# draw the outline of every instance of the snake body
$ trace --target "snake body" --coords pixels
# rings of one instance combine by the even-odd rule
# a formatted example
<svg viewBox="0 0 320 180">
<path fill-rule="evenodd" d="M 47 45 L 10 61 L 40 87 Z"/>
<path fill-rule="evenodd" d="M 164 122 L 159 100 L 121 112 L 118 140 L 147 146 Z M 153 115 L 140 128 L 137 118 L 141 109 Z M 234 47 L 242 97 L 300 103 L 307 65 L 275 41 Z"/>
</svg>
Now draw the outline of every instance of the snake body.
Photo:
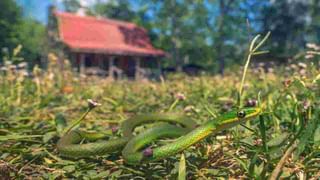
<svg viewBox="0 0 320 180">
<path fill-rule="evenodd" d="M 184 150 L 212 134 L 228 129 L 255 117 L 259 115 L 261 112 L 260 108 L 246 108 L 239 111 L 232 111 L 210 120 L 200 126 L 196 127 L 196 123 L 190 119 L 179 116 L 172 115 L 154 114 L 134 117 L 123 122 L 121 128 L 123 131 L 123 137 L 111 140 L 84 144 L 78 144 L 82 139 L 87 138 L 92 140 L 102 138 L 104 135 L 96 134 L 89 134 L 79 131 L 72 131 L 61 138 L 58 143 L 58 149 L 61 155 L 68 157 L 85 157 L 113 152 L 123 149 L 122 152 L 123 158 L 127 164 L 137 164 L 160 160 L 178 153 Z M 151 149 L 151 152 L 145 154 L 144 148 L 149 144 L 160 138 L 178 138 L 173 142 Z M 152 123 L 154 122 L 161 122 L 134 137 L 133 133 L 135 127 L 148 123 Z"/>
<path fill-rule="evenodd" d="M 192 120 L 183 116 L 179 115 L 171 114 L 150 114 L 146 115 L 139 115 L 132 118 L 127 119 L 121 124 L 121 128 L 123 132 L 123 137 L 119 138 L 111 139 L 107 141 L 102 141 L 90 143 L 78 144 L 84 139 L 91 141 L 102 139 L 107 137 L 102 133 L 91 133 L 83 131 L 75 130 L 70 132 L 65 135 L 59 140 L 57 144 L 57 148 L 60 154 L 65 157 L 76 158 L 87 157 L 95 155 L 101 155 L 121 150 L 134 135 L 133 134 L 134 129 L 139 126 L 156 122 L 164 122 L 174 124 L 178 124 L 182 127 L 176 129 L 184 129 L 184 132 L 190 131 L 196 127 L 196 123 Z M 151 130 L 155 128 L 156 127 L 152 127 Z"/>
</svg>

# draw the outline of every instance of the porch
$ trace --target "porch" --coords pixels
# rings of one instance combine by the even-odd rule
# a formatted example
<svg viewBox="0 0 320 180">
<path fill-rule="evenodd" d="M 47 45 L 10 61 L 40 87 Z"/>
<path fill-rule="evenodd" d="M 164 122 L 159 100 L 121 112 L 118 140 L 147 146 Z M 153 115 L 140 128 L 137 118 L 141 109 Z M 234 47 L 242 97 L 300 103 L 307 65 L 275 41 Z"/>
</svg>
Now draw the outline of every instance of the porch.
<svg viewBox="0 0 320 180">
<path fill-rule="evenodd" d="M 73 54 L 72 58 L 73 57 L 71 61 L 72 65 L 80 74 L 91 75 L 106 77 L 114 79 L 120 79 L 124 78 L 131 79 L 139 79 L 149 77 L 156 72 L 160 72 L 160 58 L 152 57 L 136 56 L 132 56 L 126 55 L 126 56 L 102 54 L 94 53 L 82 53 L 78 52 Z"/>
</svg>

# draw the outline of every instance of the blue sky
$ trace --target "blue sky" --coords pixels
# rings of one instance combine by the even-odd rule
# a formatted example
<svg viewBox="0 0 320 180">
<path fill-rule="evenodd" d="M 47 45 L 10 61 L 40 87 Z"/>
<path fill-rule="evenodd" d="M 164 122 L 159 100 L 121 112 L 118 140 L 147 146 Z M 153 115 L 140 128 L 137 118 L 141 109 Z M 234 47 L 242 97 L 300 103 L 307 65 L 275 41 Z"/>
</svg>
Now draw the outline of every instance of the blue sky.
<svg viewBox="0 0 320 180">
<path fill-rule="evenodd" d="M 44 23 L 48 22 L 47 21 L 47 17 L 48 7 L 53 4 L 55 4 L 58 8 L 59 9 L 63 9 L 63 7 L 59 0 L 16 0 L 17 3 L 23 8 L 23 12 L 25 16 L 30 17 Z"/>
<path fill-rule="evenodd" d="M 30 17 L 39 21 L 46 24 L 47 20 L 48 7 L 53 4 L 60 10 L 61 10 L 65 9 L 63 7 L 62 0 L 15 0 L 19 6 L 20 5 L 22 7 L 24 15 L 28 17 Z M 79 0 L 82 5 L 87 6 L 97 1 L 95 0 Z M 132 1 L 128 1 L 133 4 L 133 8 L 137 8 L 139 0 L 133 0 Z M 105 1 L 105 2 L 109 0 L 98 0 L 101 2 Z"/>
</svg>

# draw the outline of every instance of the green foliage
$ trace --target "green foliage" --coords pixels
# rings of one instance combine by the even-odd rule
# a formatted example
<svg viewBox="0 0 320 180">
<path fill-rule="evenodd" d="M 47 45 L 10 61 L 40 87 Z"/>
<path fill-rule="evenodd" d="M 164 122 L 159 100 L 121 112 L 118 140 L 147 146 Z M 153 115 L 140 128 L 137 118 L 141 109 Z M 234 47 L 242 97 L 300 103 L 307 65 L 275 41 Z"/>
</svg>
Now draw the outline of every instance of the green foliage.
<svg viewBox="0 0 320 180">
<path fill-rule="evenodd" d="M 22 45 L 21 56 L 26 60 L 31 63 L 39 63 L 40 55 L 45 52 L 46 48 L 45 43 L 45 29 L 44 25 L 37 22 L 35 20 L 23 18 L 22 11 L 13 0 L 4 0 L 0 2 L 0 6 L 2 9 L 0 13 L 0 48 L 3 49 L 0 53 L 0 63 L 4 56 L 8 56 L 9 51 L 10 52 L 20 44 Z"/>
<path fill-rule="evenodd" d="M 271 43 L 269 45 L 273 56 L 278 57 L 289 57 L 302 50 L 308 42 L 319 42 L 319 31 L 320 7 L 318 1 L 291 1 L 287 0 L 281 1 L 264 1 L 252 0 L 248 1 L 232 0 L 210 0 L 206 1 L 202 0 L 193 1 L 189 0 L 167 0 L 161 1 L 151 0 L 142 0 L 134 1 L 122 0 L 96 1 L 89 3 L 85 6 L 78 0 L 64 0 L 62 1 L 66 11 L 73 12 L 77 12 L 81 7 L 88 15 L 100 16 L 133 22 L 147 29 L 150 34 L 151 40 L 156 47 L 164 50 L 171 55 L 163 62 L 165 66 L 174 66 L 179 69 L 185 64 L 194 64 L 199 65 L 211 72 L 218 72 L 223 73 L 224 68 L 236 64 L 240 64 L 243 62 L 238 57 L 246 51 L 247 47 L 242 45 L 248 43 L 253 33 L 260 32 L 265 33 L 272 30 Z M 2 37 L 0 31 L 0 38 L 4 40 L 0 47 L 9 47 L 9 51 L 13 48 L 17 46 L 17 42 L 21 42 L 26 49 L 23 52 L 25 59 L 34 59 L 39 56 L 38 49 L 44 44 L 43 29 L 40 25 L 29 20 L 22 20 L 26 22 L 16 27 L 9 25 L 4 37 Z M 14 22 L 20 19 L 19 10 L 15 9 L 14 3 L 5 0 L 2 7 L 8 6 L 8 10 L 13 16 L 6 15 L 4 18 L 0 18 L 7 22 Z M 38 35 L 29 37 L 33 29 Z M 24 35 L 16 31 L 22 27 Z M 38 48 L 33 45 L 38 43 Z M 28 48 L 30 43 L 32 48 Z M 27 28 L 25 24 L 29 24 Z"/>
<path fill-rule="evenodd" d="M 270 47 L 273 57 L 289 57 L 304 49 L 307 42 L 319 42 L 319 34 L 320 8 L 318 0 L 306 1 L 265 1 L 251 0 L 246 1 L 234 0 L 199 0 L 195 1 L 187 0 L 167 0 L 161 1 L 151 0 L 141 0 L 135 1 L 123 0 L 93 1 L 85 7 L 80 0 L 62 0 L 65 10 L 71 12 L 77 12 L 80 8 L 84 8 L 88 14 L 133 22 L 147 29 L 154 45 L 166 51 L 171 55 L 163 63 L 167 66 L 174 66 L 180 69 L 185 64 L 194 64 L 199 65 L 211 72 L 218 72 L 223 73 L 224 67 L 242 63 L 238 57 L 248 48 L 242 44 L 247 44 L 253 34 L 260 32 L 265 33 L 272 30 Z M 17 6 L 13 0 L 3 0 L 0 5 L 3 9 L 0 13 L 0 23 L 1 27 L 0 34 L 0 48 L 7 47 L 9 52 L 20 43 L 24 46 L 22 53 L 25 60 L 39 60 L 42 51 L 41 46 L 46 45 L 44 25 L 22 17 L 21 9 Z M 1 52 L 0 57 L 4 57 Z"/>
<path fill-rule="evenodd" d="M 12 170 L 10 176 L 14 178 L 33 178 L 35 175 L 50 179 L 62 178 L 85 179 L 131 179 L 135 178 L 160 179 L 184 178 L 191 179 L 236 178 L 241 176 L 250 179 L 268 179 L 273 173 L 281 178 L 295 179 L 303 175 L 307 179 L 319 176 L 320 141 L 319 110 L 320 98 L 320 75 L 316 51 L 306 64 L 303 59 L 297 59 L 284 67 L 276 67 L 269 71 L 264 66 L 249 69 L 249 60 L 245 68 L 246 84 L 242 69 L 227 70 L 224 76 L 212 76 L 186 77 L 180 74 L 171 76 L 160 82 L 109 81 L 93 78 L 84 78 L 74 75 L 70 72 L 61 72 L 49 68 L 47 74 L 37 67 L 33 68 L 33 78 L 26 78 L 22 72 L 11 70 L 7 64 L 0 76 L 0 166 Z M 268 3 L 260 1 L 221 1 L 184 0 L 180 1 L 141 1 L 141 9 L 135 9 L 126 1 L 95 4 L 88 13 L 135 22 L 149 29 L 154 45 L 172 53 L 177 62 L 202 64 L 209 69 L 217 67 L 218 59 L 224 58 L 226 65 L 237 62 L 237 55 L 247 49 L 242 44 L 249 39 L 245 19 L 248 15 L 253 31 L 263 31 L 272 30 L 272 51 L 282 55 L 290 54 L 300 50 L 307 41 L 317 41 L 319 21 L 318 1 L 311 1 L 308 5 L 298 1 L 272 1 Z M 173 156 L 165 160 L 139 166 L 125 165 L 119 153 L 77 160 L 60 158 L 56 150 L 56 143 L 67 121 L 78 123 L 79 115 L 87 110 L 85 100 L 89 98 L 98 99 L 102 106 L 91 112 L 79 128 L 95 131 L 106 131 L 135 114 L 166 111 L 183 112 L 201 124 L 226 111 L 247 104 L 245 101 L 259 97 L 259 104 L 264 110 L 264 114 L 246 125 L 217 134 L 184 151 L 182 155 Z M 19 62 L 23 59 L 36 59 L 42 51 L 44 31 L 43 25 L 29 19 L 22 18 L 19 8 L 11 0 L 0 0 L 0 7 L 4 7 L 0 13 L 0 46 L 9 48 L 4 54 L 4 59 Z M 73 12 L 77 10 L 79 1 L 67 1 L 71 4 L 68 10 Z M 259 46 L 252 43 L 249 54 L 254 55 Z M 307 22 L 299 17 L 310 15 L 311 21 Z M 249 14 L 259 10 L 259 15 L 250 18 Z M 256 22 L 256 17 L 264 17 L 264 21 Z M 24 58 L 18 56 L 23 45 L 22 54 Z M 49 62 L 56 62 L 53 57 Z M 184 98 L 178 100 L 177 95 Z M 267 7 L 263 12 L 261 7 Z M 285 21 L 288 26 L 282 26 Z"/>
<path fill-rule="evenodd" d="M 31 19 L 24 19 L 18 28 L 18 37 L 23 47 L 21 56 L 26 60 L 31 63 L 40 63 L 40 59 L 48 50 L 46 46 L 46 33 L 45 26 L 42 24 Z"/>
<path fill-rule="evenodd" d="M 0 40 L 1 38 L 0 45 L 0 49 L 4 48 L 5 47 L 10 49 L 5 51 L 9 51 L 16 47 L 18 42 L 19 42 L 18 35 L 18 27 L 21 22 L 22 18 L 21 11 L 19 7 L 11 0 L 4 0 L 0 2 L 1 11 L 0 12 Z M 1 50 L 0 55 L 1 58 L 3 56 L 3 52 Z"/>
<path fill-rule="evenodd" d="M 196 1 L 186 0 L 179 1 L 175 0 L 153 1 L 140 0 L 132 3 L 126 0 L 117 1 L 113 1 L 102 2 L 98 1 L 92 5 L 86 8 L 88 14 L 99 16 L 134 22 L 148 30 L 152 41 L 155 47 L 163 49 L 171 55 L 169 58 L 162 62 L 167 66 L 174 66 L 180 69 L 185 64 L 196 64 L 204 67 L 211 72 L 216 72 L 219 68 L 217 65 L 222 63 L 228 65 L 240 62 L 236 57 L 243 53 L 247 47 L 241 46 L 236 46 L 236 44 L 243 44 L 248 42 L 248 36 L 246 20 L 248 14 L 253 12 L 259 2 L 242 6 L 242 1 L 235 0 L 225 1 L 206 1 L 200 0 Z M 219 61 L 223 58 L 223 62 Z"/>
<path fill-rule="evenodd" d="M 79 1 L 77 0 L 64 0 L 63 3 L 66 11 L 69 12 L 74 12 L 74 13 L 78 11 L 79 8 L 81 8 L 81 5 Z"/>
<path fill-rule="evenodd" d="M 185 157 L 183 153 L 182 152 L 179 165 L 179 169 L 178 180 L 186 180 L 186 173 L 187 175 L 186 170 L 186 166 Z"/>
<path fill-rule="evenodd" d="M 127 21 L 133 21 L 138 18 L 139 18 L 138 14 L 134 11 L 132 9 L 128 0 L 112 0 L 105 3 L 96 3 L 92 8 L 91 13 L 95 15 L 99 15 L 105 17 L 122 20 Z"/>
<path fill-rule="evenodd" d="M 284 0 L 282 1 L 273 1 L 265 6 L 265 7 L 262 11 L 263 26 L 262 31 L 272 31 L 273 36 L 271 37 L 273 42 L 272 48 L 271 50 L 279 56 L 284 56 L 286 57 L 295 55 L 298 52 L 304 49 L 306 42 L 312 42 L 319 43 L 319 28 L 318 24 L 320 16 L 319 12 L 320 8 L 318 0 L 312 1 L 294 1 Z"/>
<path fill-rule="evenodd" d="M 319 107 L 319 84 L 316 80 L 320 73 L 311 63 L 307 63 L 303 68 L 311 70 L 305 74 L 296 70 L 292 63 L 289 70 L 282 67 L 275 68 L 273 72 L 257 72 L 250 68 L 247 69 L 246 83 L 243 87 L 246 93 L 242 93 L 244 104 L 249 99 L 254 99 L 259 96 L 261 106 L 264 110 L 264 114 L 259 118 L 253 120 L 245 126 L 239 126 L 209 137 L 184 151 L 183 156 L 179 154 L 158 162 L 136 166 L 131 166 L 124 163 L 119 152 L 97 157 L 76 160 L 60 158 L 56 150 L 56 144 L 66 123 L 75 122 L 86 110 L 87 106 L 86 99 L 91 98 L 97 99 L 102 105 L 96 108 L 87 115 L 80 128 L 98 132 L 106 132 L 127 118 L 137 114 L 168 111 L 171 106 L 171 111 L 183 113 L 201 124 L 224 112 L 239 107 L 236 100 L 241 82 L 242 70 L 225 71 L 225 77 L 213 76 L 186 77 L 181 75 L 174 75 L 161 82 L 143 82 L 117 81 L 113 82 L 94 78 L 80 79 L 68 72 L 62 73 L 40 73 L 41 69 L 35 69 L 33 80 L 17 74 L 12 74 L 8 71 L 0 76 L 0 163 L 5 162 L 7 168 L 16 169 L 12 172 L 11 177 L 30 178 L 35 174 L 45 178 L 69 178 L 88 179 L 92 178 L 127 179 L 141 178 L 152 179 L 172 179 L 177 178 L 200 179 L 228 178 L 241 176 L 251 179 L 268 179 L 274 170 L 280 163 L 286 151 L 293 149 L 293 158 L 285 159 L 284 164 L 280 170 L 280 177 L 297 178 L 297 174 L 293 172 L 298 169 L 308 179 L 316 175 L 319 170 Z M 64 85 L 58 82 L 62 75 L 65 80 Z M 157 143 L 169 143 L 169 139 Z M 56 72 L 49 68 L 48 72 Z M 55 63 L 54 58 L 49 61 Z"/>
</svg>

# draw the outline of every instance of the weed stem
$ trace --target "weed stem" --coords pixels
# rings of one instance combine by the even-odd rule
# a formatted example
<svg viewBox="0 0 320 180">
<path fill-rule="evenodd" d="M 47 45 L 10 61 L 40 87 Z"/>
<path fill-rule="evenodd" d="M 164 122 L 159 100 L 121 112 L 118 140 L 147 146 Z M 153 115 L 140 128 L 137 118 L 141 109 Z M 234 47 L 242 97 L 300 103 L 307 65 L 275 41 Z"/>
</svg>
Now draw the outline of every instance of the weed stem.
<svg viewBox="0 0 320 180">
<path fill-rule="evenodd" d="M 283 166 L 284 166 L 286 161 L 292 153 L 297 147 L 298 142 L 296 142 L 291 146 L 289 147 L 283 156 L 278 163 L 276 167 L 273 171 L 269 179 L 270 180 L 277 180 L 280 173 L 281 173 Z"/>
<path fill-rule="evenodd" d="M 73 122 L 67 127 L 63 133 L 63 135 L 67 134 L 68 133 L 77 125 L 81 123 L 81 122 L 87 115 L 92 109 L 93 108 L 88 108 L 84 114 L 77 120 Z"/>
</svg>

